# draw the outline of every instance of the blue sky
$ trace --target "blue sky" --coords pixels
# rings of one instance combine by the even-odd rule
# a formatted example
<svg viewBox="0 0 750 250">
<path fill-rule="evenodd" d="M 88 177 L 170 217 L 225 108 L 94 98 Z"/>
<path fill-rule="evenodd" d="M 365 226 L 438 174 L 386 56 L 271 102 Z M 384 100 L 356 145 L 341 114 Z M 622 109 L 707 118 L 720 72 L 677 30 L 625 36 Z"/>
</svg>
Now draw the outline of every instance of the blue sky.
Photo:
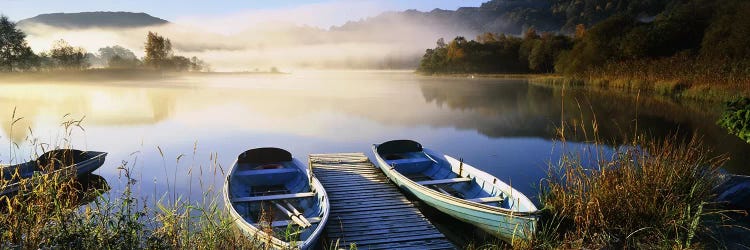
<svg viewBox="0 0 750 250">
<path fill-rule="evenodd" d="M 487 0 L 400 0 L 383 0 L 379 1 L 371 0 L 318 0 L 296 1 L 291 0 L 247 1 L 236 0 L 226 1 L 191 1 L 169 0 L 31 0 L 0 0 L 0 13 L 8 16 L 15 21 L 35 16 L 39 14 L 61 12 L 108 11 L 118 11 L 145 12 L 157 17 L 163 18 L 172 21 L 186 17 L 201 16 L 215 16 L 230 15 L 245 12 L 273 10 L 274 11 L 282 11 L 286 9 L 304 8 L 308 6 L 323 5 L 335 5 L 342 2 L 344 6 L 350 6 L 354 3 L 369 7 L 365 10 L 353 11 L 343 8 L 337 13 L 335 17 L 327 16 L 328 21 L 311 25 L 337 25 L 347 20 L 355 20 L 390 10 L 416 9 L 426 11 L 436 8 L 447 9 L 454 9 L 464 6 L 478 6 Z"/>
</svg>

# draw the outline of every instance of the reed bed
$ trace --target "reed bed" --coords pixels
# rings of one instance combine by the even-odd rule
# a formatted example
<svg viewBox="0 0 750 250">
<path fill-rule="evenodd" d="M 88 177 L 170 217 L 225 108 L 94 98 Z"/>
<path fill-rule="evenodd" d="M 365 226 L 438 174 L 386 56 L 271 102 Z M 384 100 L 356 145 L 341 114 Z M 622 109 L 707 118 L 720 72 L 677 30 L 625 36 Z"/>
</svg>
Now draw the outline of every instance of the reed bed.
<svg viewBox="0 0 750 250">
<path fill-rule="evenodd" d="M 686 249 L 719 248 L 724 244 L 717 235 L 715 229 L 724 226 L 733 226 L 729 215 L 738 211 L 723 210 L 723 204 L 715 202 L 716 189 L 722 181 L 722 174 L 719 168 L 728 158 L 724 156 L 711 157 L 710 151 L 701 142 L 700 138 L 683 139 L 673 136 L 665 138 L 650 138 L 642 135 L 626 141 L 631 142 L 607 152 L 594 134 L 593 146 L 584 152 L 565 155 L 556 163 L 550 165 L 547 178 L 541 182 L 540 200 L 543 206 L 543 216 L 536 239 L 524 248 L 558 249 L 583 248 L 597 249 L 606 248 Z M 565 146 L 565 127 L 559 130 L 563 148 Z M 595 132 L 597 126 L 595 121 L 592 126 Z"/>
<path fill-rule="evenodd" d="M 661 95 L 679 98 L 714 101 L 726 101 L 743 96 L 750 97 L 750 62 L 743 61 L 713 60 L 692 57 L 688 55 L 679 54 L 674 56 L 660 58 L 614 61 L 574 74 L 563 77 L 536 77 L 535 82 L 551 84 L 586 85 L 622 89 L 634 92 L 647 91 Z"/>
<path fill-rule="evenodd" d="M 137 182 L 131 173 L 135 164 L 124 160 L 117 168 L 120 174 L 119 180 L 124 182 L 124 188 L 114 193 L 105 189 L 83 189 L 80 179 L 60 173 L 36 176 L 28 180 L 29 185 L 22 185 L 20 190 L 14 195 L 0 197 L 0 249 L 14 248 L 21 249 L 267 249 L 265 242 L 246 236 L 235 227 L 233 219 L 229 217 L 215 189 L 215 184 L 203 182 L 224 172 L 216 161 L 216 155 L 212 153 L 210 166 L 191 165 L 189 172 L 191 183 L 194 176 L 200 183 L 202 195 L 198 201 L 183 198 L 177 194 L 174 186 L 158 199 L 149 202 L 133 190 Z M 60 145 L 54 146 L 38 144 L 38 140 L 30 140 L 33 149 L 43 152 L 50 148 L 70 148 L 72 129 L 81 126 L 81 120 L 63 122 L 65 133 Z M 10 181 L 0 177 L 0 189 L 10 185 Z M 10 150 L 12 154 L 20 146 L 13 144 Z M 165 173 L 168 180 L 171 173 Z M 138 156 L 133 156 L 134 163 Z"/>
</svg>

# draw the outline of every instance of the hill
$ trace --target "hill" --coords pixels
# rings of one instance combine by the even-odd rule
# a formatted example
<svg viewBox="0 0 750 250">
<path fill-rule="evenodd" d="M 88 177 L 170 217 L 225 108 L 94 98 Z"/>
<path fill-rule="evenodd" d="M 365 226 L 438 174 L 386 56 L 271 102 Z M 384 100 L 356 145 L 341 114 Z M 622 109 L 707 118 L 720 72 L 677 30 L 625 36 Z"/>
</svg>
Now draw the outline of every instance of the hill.
<svg viewBox="0 0 750 250">
<path fill-rule="evenodd" d="M 170 22 L 163 19 L 157 18 L 145 13 L 121 12 L 81 12 L 79 13 L 57 13 L 43 14 L 30 18 L 18 21 L 18 25 L 22 27 L 27 25 L 36 24 L 42 24 L 56 27 L 67 28 L 92 28 L 96 27 L 109 28 L 128 28 L 149 26 L 166 24 Z"/>
<path fill-rule="evenodd" d="M 461 7 L 454 11 L 437 9 L 427 12 L 412 10 L 397 12 L 387 12 L 377 16 L 357 21 L 349 22 L 339 27 L 333 27 L 334 30 L 354 30 L 358 29 L 397 25 L 401 23 L 412 23 L 450 30 L 470 31 L 479 34 L 487 32 L 500 33 L 520 34 L 528 28 L 533 26 L 536 30 L 543 31 L 573 33 L 577 24 L 584 24 L 587 28 L 615 14 L 622 14 L 642 18 L 646 20 L 650 19 L 675 5 L 678 0 L 629 1 L 625 0 L 560 0 L 556 1 L 542 0 L 493 0 L 484 3 L 478 7 Z"/>
</svg>

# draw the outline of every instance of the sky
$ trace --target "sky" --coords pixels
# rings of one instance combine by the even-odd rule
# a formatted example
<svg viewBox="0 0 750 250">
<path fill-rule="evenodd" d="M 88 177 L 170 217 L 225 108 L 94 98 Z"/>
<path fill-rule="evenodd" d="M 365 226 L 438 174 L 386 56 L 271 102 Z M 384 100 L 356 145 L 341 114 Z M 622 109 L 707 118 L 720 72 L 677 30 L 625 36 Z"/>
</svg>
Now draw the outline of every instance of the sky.
<svg viewBox="0 0 750 250">
<path fill-rule="evenodd" d="M 459 7 L 475 7 L 488 0 L 377 0 L 314 0 L 298 1 L 290 0 L 256 1 L 233 0 L 229 1 L 191 1 L 169 0 L 64 0 L 0 0 L 0 12 L 15 21 L 46 13 L 100 11 L 117 11 L 142 12 L 174 22 L 183 19 L 192 19 L 196 17 L 211 17 L 233 15 L 250 11 L 282 11 L 286 9 L 314 9 L 318 6 L 343 6 L 334 13 L 327 12 L 318 18 L 308 18 L 304 24 L 326 28 L 332 25 L 340 25 L 349 20 L 357 20 L 376 15 L 385 11 L 397 11 L 409 9 L 427 11 L 437 8 L 454 10 Z"/>
</svg>

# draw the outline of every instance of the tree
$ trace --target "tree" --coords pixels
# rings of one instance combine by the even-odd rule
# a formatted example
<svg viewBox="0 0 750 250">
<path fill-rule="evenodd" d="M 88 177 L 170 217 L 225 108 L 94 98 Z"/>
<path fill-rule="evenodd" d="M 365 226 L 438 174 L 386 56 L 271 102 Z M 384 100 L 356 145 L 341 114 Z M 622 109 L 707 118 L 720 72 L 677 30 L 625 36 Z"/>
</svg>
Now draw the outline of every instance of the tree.
<svg viewBox="0 0 750 250">
<path fill-rule="evenodd" d="M 705 59 L 718 60 L 750 60 L 750 28 L 750 20 L 747 16 L 750 10 L 750 2 L 746 1 L 737 0 L 735 1 L 723 1 L 718 9 L 713 21 L 707 29 L 702 42 L 701 54 Z"/>
<path fill-rule="evenodd" d="M 182 56 L 171 56 L 162 67 L 165 69 L 182 72 L 183 71 L 187 71 L 192 67 L 190 59 L 187 58 Z"/>
<path fill-rule="evenodd" d="M 113 45 L 115 46 L 100 48 L 99 51 L 99 57 L 105 62 L 110 62 L 113 57 L 119 57 L 119 60 L 130 60 L 137 61 L 137 56 L 130 50 L 126 48 L 122 47 L 118 45 Z"/>
<path fill-rule="evenodd" d="M 202 60 L 194 56 L 191 58 L 190 59 L 191 65 L 191 69 L 189 70 L 198 72 L 201 71 L 210 71 L 210 66 Z"/>
<path fill-rule="evenodd" d="M 125 48 L 118 45 L 113 45 L 115 46 L 100 48 L 99 51 L 99 57 L 102 62 L 107 66 L 111 68 L 132 68 L 136 67 L 140 62 L 134 53 L 130 50 Z"/>
<path fill-rule="evenodd" d="M 170 40 L 158 35 L 157 33 L 149 31 L 147 36 L 147 40 L 145 46 L 145 51 L 146 55 L 144 59 L 144 63 L 149 66 L 153 67 L 155 69 L 161 69 L 165 66 L 169 66 L 170 62 L 170 58 L 172 55 L 172 46 Z"/>
<path fill-rule="evenodd" d="M 87 59 L 87 54 L 86 50 L 80 47 L 74 47 L 70 45 L 64 40 L 61 39 L 55 42 L 51 51 L 50 52 L 50 56 L 55 62 L 58 68 L 70 70 L 80 70 L 87 69 L 90 65 Z"/>
<path fill-rule="evenodd" d="M 6 16 L 0 14 L 0 71 L 13 71 L 17 69 L 28 69 L 35 64 L 35 55 L 25 40 L 26 36 L 22 31 L 17 28 L 15 23 L 10 21 Z"/>
<path fill-rule="evenodd" d="M 113 55 L 107 62 L 107 66 L 110 68 L 136 68 L 138 65 L 139 61 L 138 59 L 130 58 L 124 58 L 118 55 Z"/>
</svg>

